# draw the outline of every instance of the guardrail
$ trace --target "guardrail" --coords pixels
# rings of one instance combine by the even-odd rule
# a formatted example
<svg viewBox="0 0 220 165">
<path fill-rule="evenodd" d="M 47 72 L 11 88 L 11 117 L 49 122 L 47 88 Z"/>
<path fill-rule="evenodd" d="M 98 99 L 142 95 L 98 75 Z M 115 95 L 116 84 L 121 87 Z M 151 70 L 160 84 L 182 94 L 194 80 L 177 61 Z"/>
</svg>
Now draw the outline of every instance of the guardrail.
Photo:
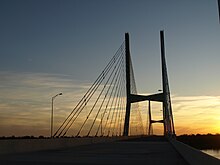
<svg viewBox="0 0 220 165">
<path fill-rule="evenodd" d="M 200 151 L 185 144 L 176 140 L 170 140 L 170 142 L 179 154 L 191 165 L 220 165 L 220 160 L 207 154 Z"/>
</svg>

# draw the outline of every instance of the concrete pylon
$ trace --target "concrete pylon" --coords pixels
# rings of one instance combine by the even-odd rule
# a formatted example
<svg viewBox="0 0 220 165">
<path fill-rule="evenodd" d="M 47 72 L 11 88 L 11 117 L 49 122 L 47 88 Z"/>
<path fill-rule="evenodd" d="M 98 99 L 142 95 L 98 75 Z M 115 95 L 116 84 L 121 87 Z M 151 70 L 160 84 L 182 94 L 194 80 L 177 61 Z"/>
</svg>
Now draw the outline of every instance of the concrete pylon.
<svg viewBox="0 0 220 165">
<path fill-rule="evenodd" d="M 164 36 L 164 31 L 160 31 L 160 35 L 161 51 L 161 57 L 162 73 L 162 77 L 163 95 L 163 113 L 164 129 L 164 133 L 166 136 L 170 136 L 175 135 L 175 132 L 173 118 L 171 102 L 169 86 L 167 71 L 165 55 L 165 51 Z"/>
<path fill-rule="evenodd" d="M 130 73 L 130 53 L 129 38 L 129 34 L 127 33 L 125 33 L 125 55 L 126 71 L 126 98 L 127 96 L 126 109 L 125 118 L 124 127 L 123 136 L 128 136 L 129 134 L 129 126 L 130 116 L 131 100 L 130 98 L 131 94 L 131 90 Z"/>
</svg>

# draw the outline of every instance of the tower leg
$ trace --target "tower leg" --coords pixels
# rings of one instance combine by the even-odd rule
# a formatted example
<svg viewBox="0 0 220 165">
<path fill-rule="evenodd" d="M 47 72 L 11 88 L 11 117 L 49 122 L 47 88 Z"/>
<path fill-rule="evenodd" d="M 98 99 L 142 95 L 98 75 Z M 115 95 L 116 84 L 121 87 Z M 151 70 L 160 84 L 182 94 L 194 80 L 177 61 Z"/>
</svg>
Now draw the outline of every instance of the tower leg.
<svg viewBox="0 0 220 165">
<path fill-rule="evenodd" d="M 130 113 L 131 103 L 130 98 L 131 92 L 130 73 L 130 56 L 129 39 L 129 34 L 127 33 L 125 33 L 125 54 L 126 70 L 126 90 L 127 100 L 126 109 L 125 118 L 124 129 L 123 136 L 128 136 L 129 134 L 129 129 Z"/>
<path fill-rule="evenodd" d="M 162 73 L 162 77 L 163 91 L 164 95 L 163 106 L 163 112 L 164 127 L 164 135 L 169 136 L 173 136 L 171 135 L 175 134 L 173 119 L 171 103 L 170 93 L 169 86 L 167 71 L 165 56 L 165 52 L 164 35 L 164 31 L 160 31 L 160 35 L 161 49 L 161 55 Z"/>
</svg>

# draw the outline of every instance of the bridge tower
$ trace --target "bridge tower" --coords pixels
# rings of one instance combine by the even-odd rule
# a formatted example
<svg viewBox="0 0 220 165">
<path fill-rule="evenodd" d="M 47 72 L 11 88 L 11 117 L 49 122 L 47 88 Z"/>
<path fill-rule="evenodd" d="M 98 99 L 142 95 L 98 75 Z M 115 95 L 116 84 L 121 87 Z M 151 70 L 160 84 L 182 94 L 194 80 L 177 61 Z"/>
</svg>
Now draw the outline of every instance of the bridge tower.
<svg viewBox="0 0 220 165">
<path fill-rule="evenodd" d="M 126 96 L 127 100 L 126 105 L 126 111 L 125 116 L 124 129 L 123 136 L 128 136 L 129 134 L 129 126 L 130 116 L 131 100 L 130 98 L 131 94 L 131 90 L 130 73 L 130 53 L 129 38 L 129 34 L 127 33 L 125 33 L 125 55 L 126 71 Z"/>
<path fill-rule="evenodd" d="M 169 136 L 174 135 L 175 135 L 175 132 L 173 118 L 171 102 L 170 95 L 169 85 L 167 71 L 165 56 L 165 52 L 164 37 L 164 31 L 160 31 L 160 35 L 161 51 L 161 56 L 162 74 L 162 78 L 163 96 L 163 114 L 164 130 L 164 134 Z"/>
<path fill-rule="evenodd" d="M 175 132 L 173 119 L 172 108 L 171 103 L 169 86 L 168 79 L 166 64 L 165 56 L 164 35 L 164 31 L 160 31 L 160 35 L 161 53 L 162 76 L 162 82 L 163 92 L 150 95 L 145 95 L 131 94 L 131 90 L 130 88 L 131 84 L 130 79 L 130 63 L 131 65 L 130 58 L 129 39 L 129 35 L 127 32 L 125 35 L 125 46 L 126 76 L 126 84 L 127 100 L 125 117 L 124 128 L 123 136 L 128 136 L 129 134 L 129 127 L 130 113 L 131 103 L 139 102 L 144 101 L 149 101 L 149 116 L 150 120 L 149 125 L 149 134 L 153 123 L 163 123 L 164 127 L 164 135 L 170 137 L 175 136 Z M 151 119 L 151 115 L 150 102 L 152 101 L 161 102 L 163 105 L 163 119 L 158 121 L 153 120 Z"/>
</svg>

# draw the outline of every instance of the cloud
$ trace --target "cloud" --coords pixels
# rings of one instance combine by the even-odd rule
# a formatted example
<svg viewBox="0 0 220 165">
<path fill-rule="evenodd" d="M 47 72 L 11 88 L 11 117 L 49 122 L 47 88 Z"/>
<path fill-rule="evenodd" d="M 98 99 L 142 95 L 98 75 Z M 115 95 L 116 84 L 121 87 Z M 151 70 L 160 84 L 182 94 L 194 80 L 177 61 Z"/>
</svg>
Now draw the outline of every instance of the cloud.
<svg viewBox="0 0 220 165">
<path fill-rule="evenodd" d="M 91 83 L 74 80 L 71 76 L 67 75 L 53 74 L 42 73 L 0 72 L 0 130 L 1 128 L 0 136 L 6 136 L 15 135 L 19 136 L 28 135 L 40 135 L 49 136 L 50 128 L 51 98 L 56 94 L 63 91 L 63 95 L 56 99 L 54 103 L 54 129 L 58 128 L 64 120 L 69 114 L 91 85 Z M 172 95 L 172 103 L 175 126 L 177 134 L 192 133 L 220 133 L 220 96 L 184 96 Z M 148 112 L 148 102 L 142 102 L 139 106 L 141 116 L 145 130 L 147 126 Z M 161 107 L 161 103 L 152 102 L 152 110 L 153 120 L 162 119 Z M 88 104 L 84 111 L 80 116 L 80 117 L 74 125 L 79 127 L 82 121 L 88 113 L 92 106 Z M 134 123 L 140 120 L 138 112 L 131 111 L 131 123 Z M 162 127 L 155 126 L 155 132 L 161 132 Z M 97 112 L 97 109 L 90 117 L 94 118 Z M 71 132 L 76 132 L 77 128 L 71 128 Z M 100 116 L 99 114 L 96 125 L 100 122 Z M 96 95 L 91 100 L 95 100 Z M 89 128 L 85 128 L 86 131 Z"/>
<path fill-rule="evenodd" d="M 86 82 L 80 82 L 75 80 L 70 76 L 66 75 L 52 74 L 40 73 L 36 73 L 4 72 L 0 72 L 0 113 L 0 127 L 5 127 L 1 129 L 6 131 L 1 131 L 0 135 L 9 135 L 13 134 L 13 131 L 8 132 L 6 128 L 28 127 L 33 126 L 39 126 L 38 130 L 49 128 L 51 108 L 51 97 L 60 92 L 63 92 L 63 95 L 56 99 L 55 104 L 55 110 L 54 120 L 56 121 L 57 125 L 61 123 L 70 112 L 74 106 L 79 100 L 78 100 L 87 89 L 90 84 Z M 25 132 L 20 132 L 19 135 L 24 134 L 29 134 L 30 130 L 27 129 Z"/>
<path fill-rule="evenodd" d="M 175 122 L 176 129 L 178 134 L 189 133 L 219 133 L 220 131 L 220 97 L 218 96 L 173 96 L 172 99 L 173 111 Z"/>
</svg>

